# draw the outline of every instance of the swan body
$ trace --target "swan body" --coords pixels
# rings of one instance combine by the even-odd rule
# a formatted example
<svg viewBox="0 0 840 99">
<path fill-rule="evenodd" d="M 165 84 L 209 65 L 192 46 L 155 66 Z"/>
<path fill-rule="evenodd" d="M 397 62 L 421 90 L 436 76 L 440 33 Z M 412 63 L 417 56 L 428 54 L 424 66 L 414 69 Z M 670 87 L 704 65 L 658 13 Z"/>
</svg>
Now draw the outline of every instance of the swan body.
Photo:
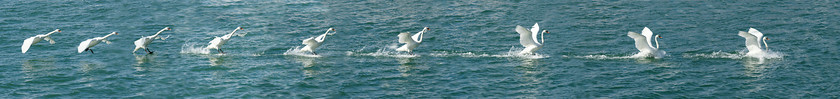
<svg viewBox="0 0 840 99">
<path fill-rule="evenodd" d="M 302 41 L 305 46 L 300 50 L 303 51 L 310 52 L 314 54 L 317 54 L 313 51 L 318 47 L 324 42 L 327 35 L 332 35 L 336 32 L 335 31 L 333 28 L 329 28 L 325 33 L 319 36 L 315 37 L 311 37 Z M 330 31 L 333 31 L 331 34 Z"/>
<path fill-rule="evenodd" d="M 43 40 L 46 40 L 50 42 L 50 44 L 54 44 L 56 42 L 50 37 L 48 37 L 52 34 L 56 32 L 62 32 L 58 29 L 55 30 L 46 34 L 37 35 L 29 38 L 25 39 L 21 47 L 21 49 L 22 53 L 26 53 L 30 47 L 31 46 Z"/>
<path fill-rule="evenodd" d="M 93 55 L 94 52 L 89 48 L 93 47 L 101 42 L 105 42 L 106 44 L 110 44 L 111 42 L 105 39 L 113 35 L 118 35 L 118 33 L 117 32 L 113 32 L 105 36 L 101 37 L 97 37 L 90 39 L 88 39 L 80 43 L 80 45 L 78 47 L 78 53 L 82 53 L 82 52 L 90 50 L 90 51 Z"/>
<path fill-rule="evenodd" d="M 148 54 L 152 54 L 153 52 L 148 49 L 147 47 L 152 41 L 156 39 L 160 39 L 164 40 L 169 37 L 160 37 L 159 34 L 167 30 L 171 30 L 171 28 L 167 27 L 165 27 L 165 28 L 161 30 L 155 34 L 150 36 L 143 37 L 135 41 L 134 43 L 136 47 L 135 48 L 132 52 L 133 53 L 140 49 L 145 49 L 145 50 Z"/>
<path fill-rule="evenodd" d="M 414 54 L 412 53 L 413 49 L 414 49 L 419 46 L 419 45 L 422 41 L 423 34 L 430 30 L 428 27 L 424 27 L 424 29 L 410 37 L 408 36 L 411 34 L 407 33 L 401 33 L 398 35 L 399 39 L 398 42 L 400 43 L 404 43 L 406 44 L 396 49 L 396 51 L 400 52 L 403 51 L 407 52 L 410 54 Z"/>
<path fill-rule="evenodd" d="M 528 30 L 521 26 L 517 25 L 515 31 L 520 34 L 520 44 L 525 47 L 519 54 L 534 54 L 534 52 L 542 47 L 544 42 L 544 34 L 546 33 L 550 33 L 546 30 L 544 30 L 540 33 L 538 33 L 540 30 L 538 23 L 534 23 L 536 24 L 530 29 L 532 30 Z M 541 41 L 537 41 L 537 34 L 540 34 Z"/>
<path fill-rule="evenodd" d="M 628 36 L 635 40 L 635 46 L 640 52 L 633 56 L 643 57 L 647 57 L 652 56 L 656 58 L 660 58 L 664 55 L 664 51 L 659 50 L 659 44 L 657 38 L 661 38 L 661 36 L 657 35 L 653 36 L 653 34 L 650 30 L 649 28 L 645 27 L 642 32 L 642 34 L 641 34 L 634 32 L 628 32 Z M 649 40 L 653 39 L 656 46 L 653 46 L 651 41 Z"/>
<path fill-rule="evenodd" d="M 748 51 L 747 56 L 750 56 L 757 57 L 764 54 L 765 52 L 764 50 L 769 50 L 767 45 L 766 40 L 769 40 L 769 38 L 763 36 L 763 34 L 757 30 L 753 28 L 749 28 L 748 32 L 741 31 L 740 30 L 738 35 L 745 38 L 746 39 L 745 44 L 746 42 L 746 47 Z M 764 48 L 766 49 L 762 50 L 762 45 L 759 43 L 764 43 Z"/>
<path fill-rule="evenodd" d="M 234 31 L 228 34 L 221 37 L 215 37 L 212 41 L 208 42 L 211 44 L 204 48 L 207 49 L 217 49 L 219 53 L 225 54 L 224 53 L 221 49 L 221 46 L 225 44 L 233 35 L 234 37 L 235 32 L 238 30 L 244 30 L 240 27 L 236 27 L 238 28 L 234 30 Z M 244 34 L 240 35 L 238 36 L 244 36 Z"/>
</svg>

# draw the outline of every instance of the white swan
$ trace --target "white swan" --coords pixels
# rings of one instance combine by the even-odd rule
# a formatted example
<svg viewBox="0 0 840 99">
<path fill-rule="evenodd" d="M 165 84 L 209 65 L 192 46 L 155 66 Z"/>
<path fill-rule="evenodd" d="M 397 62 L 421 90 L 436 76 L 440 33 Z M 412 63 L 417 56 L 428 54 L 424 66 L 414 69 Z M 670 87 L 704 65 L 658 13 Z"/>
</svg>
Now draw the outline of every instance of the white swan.
<svg viewBox="0 0 840 99">
<path fill-rule="evenodd" d="M 550 33 L 546 30 L 544 30 L 540 33 L 538 33 L 540 30 L 538 23 L 534 23 L 536 24 L 530 29 L 532 30 L 528 30 L 521 26 L 517 25 L 515 31 L 520 34 L 520 44 L 524 46 L 525 48 L 518 54 L 535 54 L 533 52 L 539 49 L 543 46 L 544 40 L 544 34 L 546 33 Z M 537 34 L 541 34 L 540 39 L 542 41 L 537 41 Z"/>
<path fill-rule="evenodd" d="M 311 37 L 307 39 L 303 40 L 303 42 L 302 44 L 306 45 L 301 50 L 301 51 L 305 51 L 310 52 L 313 54 L 317 55 L 318 54 L 314 52 L 315 49 L 321 45 L 324 41 L 327 35 L 331 35 L 335 34 L 336 31 L 332 28 L 329 28 L 325 33 L 319 36 L 315 37 Z M 333 33 L 330 33 L 330 31 L 333 31 Z"/>
<path fill-rule="evenodd" d="M 110 44 L 111 42 L 105 39 L 113 35 L 118 35 L 118 33 L 117 32 L 113 32 L 105 36 L 101 37 L 97 37 L 90 39 L 88 39 L 80 43 L 80 45 L 78 47 L 78 53 L 82 53 L 82 52 L 90 50 L 90 51 L 93 55 L 94 52 L 90 48 L 100 43 L 101 42 L 105 42 L 106 44 Z"/>
<path fill-rule="evenodd" d="M 56 42 L 48 36 L 56 32 L 62 32 L 58 29 L 55 30 L 46 34 L 37 35 L 29 38 L 25 39 L 21 47 L 22 53 L 26 53 L 30 47 L 31 46 L 41 41 L 42 40 L 46 40 L 50 42 L 50 44 L 54 44 Z"/>
<path fill-rule="evenodd" d="M 653 35 L 649 28 L 645 27 L 643 30 L 641 36 L 639 33 L 631 32 L 628 33 L 628 36 L 634 39 L 636 48 L 640 51 L 638 54 L 632 56 L 637 57 L 647 57 L 652 56 L 656 58 L 660 58 L 664 55 L 664 51 L 659 50 L 659 46 L 657 38 L 662 38 L 661 36 L 657 35 L 653 36 Z M 655 47 L 651 44 L 652 42 L 650 41 L 652 37 L 654 37 L 653 40 L 654 40 L 656 45 Z"/>
<path fill-rule="evenodd" d="M 165 28 L 161 30 L 155 34 L 151 36 L 142 37 L 134 42 L 135 46 L 136 46 L 134 50 L 131 52 L 133 53 L 142 48 L 142 49 L 146 49 L 145 50 L 148 54 L 152 54 L 153 52 L 148 49 L 147 47 L 152 41 L 156 39 L 160 39 L 164 40 L 169 37 L 159 37 L 159 34 L 166 30 L 171 30 L 171 28 L 167 27 L 165 27 Z"/>
<path fill-rule="evenodd" d="M 759 57 L 765 53 L 764 50 L 761 49 L 761 45 L 760 42 L 763 42 L 765 46 L 764 45 L 765 50 L 769 50 L 766 41 L 770 39 L 768 37 L 764 37 L 762 33 L 757 30 L 753 28 L 750 28 L 748 32 L 741 31 L 740 30 L 738 35 L 745 38 L 746 39 L 745 44 L 746 42 L 746 47 L 748 50 L 747 56 Z"/>
<path fill-rule="evenodd" d="M 237 30 L 243 30 L 243 28 L 239 27 L 237 27 L 234 31 L 228 34 L 221 37 L 215 37 L 212 41 L 208 42 L 211 44 L 204 49 L 217 49 L 218 52 L 223 54 L 225 53 L 221 50 L 221 46 L 225 44 L 234 34 Z M 243 34 L 241 35 L 237 35 L 241 37 L 245 35 Z"/>
<path fill-rule="evenodd" d="M 422 42 L 422 38 L 424 33 L 430 30 L 428 27 L 424 27 L 424 29 L 410 37 L 409 38 L 410 33 L 401 33 L 398 35 L 399 39 L 398 42 L 400 43 L 404 43 L 406 44 L 396 49 L 396 51 L 403 51 L 407 52 L 412 55 L 413 55 L 412 50 L 417 47 L 418 47 L 421 42 Z"/>
</svg>

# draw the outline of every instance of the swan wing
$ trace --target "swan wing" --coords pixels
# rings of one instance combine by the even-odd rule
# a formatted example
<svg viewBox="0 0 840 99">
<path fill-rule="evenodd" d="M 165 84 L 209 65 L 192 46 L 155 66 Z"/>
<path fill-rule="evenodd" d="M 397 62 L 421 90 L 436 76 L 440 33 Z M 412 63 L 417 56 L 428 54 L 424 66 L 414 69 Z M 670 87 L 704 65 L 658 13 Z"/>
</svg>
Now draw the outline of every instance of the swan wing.
<svg viewBox="0 0 840 99">
<path fill-rule="evenodd" d="M 628 32 L 628 36 L 634 39 L 635 43 L 634 43 L 636 48 L 641 52 L 647 51 L 651 51 L 652 49 L 652 47 L 650 47 L 649 42 L 646 38 L 645 36 L 638 34 L 640 33 L 632 32 Z"/>
<path fill-rule="evenodd" d="M 415 42 L 419 42 L 418 43 L 422 41 L 422 38 L 419 36 L 426 32 L 422 31 L 417 33 L 416 33 L 412 36 L 412 40 Z"/>
<path fill-rule="evenodd" d="M 749 33 L 756 37 L 756 40 L 755 41 L 760 43 L 761 41 L 761 40 L 763 37 L 763 33 L 762 33 L 757 30 L 753 28 L 750 28 L 748 32 Z M 758 47 L 762 47 L 761 46 L 759 43 Z"/>
<path fill-rule="evenodd" d="M 139 39 L 135 41 L 134 42 L 135 46 L 138 47 L 145 45 L 146 39 L 145 37 Z"/>
<path fill-rule="evenodd" d="M 401 33 L 398 35 L 399 39 L 399 43 L 406 43 L 414 41 L 412 40 L 411 39 L 409 36 L 411 34 L 407 33 Z"/>
<path fill-rule="evenodd" d="M 312 37 L 309 38 L 302 41 L 304 42 L 301 44 L 307 45 L 311 45 L 319 43 Z"/>
<path fill-rule="evenodd" d="M 31 37 L 26 39 L 25 39 L 21 47 L 22 53 L 23 53 L 27 52 L 31 45 L 33 45 L 33 40 L 34 42 L 35 37 Z"/>
<path fill-rule="evenodd" d="M 209 43 L 214 44 L 212 43 L 217 43 L 221 41 L 221 37 L 215 37 L 214 39 L 209 42 Z"/>
<path fill-rule="evenodd" d="M 315 41 L 319 42 L 323 42 L 325 37 L 327 34 L 323 34 L 315 38 Z"/>
<path fill-rule="evenodd" d="M 78 49 L 78 53 L 82 53 L 86 49 L 88 48 L 92 40 L 93 39 L 87 39 L 89 40 L 84 40 L 86 41 L 81 42 L 77 49 Z"/>
<path fill-rule="evenodd" d="M 520 44 L 526 47 L 532 47 L 537 46 L 537 44 L 533 38 L 529 36 L 533 35 L 532 34 L 532 32 L 528 30 L 521 26 L 517 25 L 516 29 L 516 32 L 520 34 Z"/>
<path fill-rule="evenodd" d="M 741 31 L 740 30 L 738 35 L 745 38 L 745 44 L 747 48 L 750 52 L 759 51 L 761 51 L 760 45 L 758 41 L 758 38 L 752 34 L 747 32 Z"/>
<path fill-rule="evenodd" d="M 540 45 L 541 45 L 539 41 L 536 40 L 538 40 L 537 37 L 540 31 L 540 27 L 539 27 L 538 23 L 534 23 L 536 24 L 530 29 L 531 33 L 531 38 L 534 42 L 535 44 Z"/>
<path fill-rule="evenodd" d="M 653 34 L 652 32 L 648 27 L 644 27 L 643 31 L 642 29 L 642 33 L 641 36 L 642 34 L 645 38 L 645 40 L 650 47 L 653 48 L 654 48 L 652 43 L 651 41 L 653 37 L 652 38 Z"/>
<path fill-rule="evenodd" d="M 56 42 L 52 39 L 50 38 L 52 37 L 46 36 L 45 35 L 44 40 L 46 40 L 50 42 L 50 44 L 55 44 Z"/>
</svg>

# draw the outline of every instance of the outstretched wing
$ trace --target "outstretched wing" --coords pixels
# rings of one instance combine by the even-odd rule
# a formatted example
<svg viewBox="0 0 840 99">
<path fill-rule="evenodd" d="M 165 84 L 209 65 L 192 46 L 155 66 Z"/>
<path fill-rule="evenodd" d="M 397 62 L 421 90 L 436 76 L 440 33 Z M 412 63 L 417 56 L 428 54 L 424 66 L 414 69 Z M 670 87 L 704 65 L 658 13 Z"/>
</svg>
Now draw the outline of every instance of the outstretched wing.
<svg viewBox="0 0 840 99">
<path fill-rule="evenodd" d="M 318 42 L 323 42 L 325 37 L 327 34 L 325 34 L 327 33 L 323 34 L 317 37 L 315 37 L 315 40 Z"/>
<path fill-rule="evenodd" d="M 642 33 L 641 36 L 642 34 L 645 38 L 645 42 L 646 41 L 648 45 L 650 45 L 651 48 L 654 48 L 651 42 L 650 41 L 652 38 L 653 34 L 651 30 L 647 27 L 644 27 L 643 31 L 642 29 Z"/>
<path fill-rule="evenodd" d="M 87 39 L 89 40 L 86 40 L 80 43 L 80 44 L 77 49 L 78 49 L 78 53 L 82 53 L 84 50 L 88 48 L 90 43 L 91 43 L 92 39 Z"/>
<path fill-rule="evenodd" d="M 24 41 L 21 47 L 22 53 L 23 53 L 27 52 L 31 45 L 33 45 L 33 42 L 35 37 L 31 37 L 29 38 L 24 40 Z"/>
<path fill-rule="evenodd" d="M 759 39 L 754 35 L 750 33 L 742 31 L 741 32 L 740 30 L 738 35 L 745 38 L 745 44 L 747 48 L 750 52 L 759 51 L 761 51 L 761 49 L 760 45 L 758 41 Z"/>
<path fill-rule="evenodd" d="M 532 33 L 532 31 L 530 31 L 521 26 L 517 25 L 516 29 L 516 32 L 520 34 L 520 44 L 526 47 L 530 47 L 537 46 L 537 44 L 535 40 L 531 37 Z"/>
<path fill-rule="evenodd" d="M 44 40 L 46 40 L 50 42 L 50 44 L 55 44 L 55 41 L 52 39 L 50 38 L 52 37 L 46 36 L 45 35 Z"/>
<path fill-rule="evenodd" d="M 400 33 L 398 36 L 399 38 L 398 42 L 400 43 L 404 43 L 413 42 L 413 40 L 408 36 L 411 34 L 407 33 Z"/>
<path fill-rule="evenodd" d="M 762 42 L 760 41 L 763 37 L 763 33 L 762 33 L 755 29 L 754 28 L 750 28 L 748 32 L 749 33 L 756 37 L 756 41 L 755 39 L 756 42 Z M 758 47 L 761 47 L 760 43 L 759 45 L 758 43 Z"/>
<path fill-rule="evenodd" d="M 313 39 L 315 38 L 311 37 L 302 41 L 304 42 L 301 44 L 308 45 L 317 44 L 317 41 Z"/>
<path fill-rule="evenodd" d="M 649 42 L 646 37 L 638 33 L 634 32 L 628 32 L 628 36 L 634 39 L 635 43 L 634 43 L 636 48 L 641 52 L 646 51 L 651 51 L 652 47 L 650 47 Z"/>
<path fill-rule="evenodd" d="M 538 40 L 537 37 L 540 31 L 540 27 L 539 27 L 538 23 L 534 23 L 536 24 L 530 29 L 531 33 L 531 38 L 535 44 L 540 45 L 541 45 L 539 41 L 536 40 Z"/>
</svg>

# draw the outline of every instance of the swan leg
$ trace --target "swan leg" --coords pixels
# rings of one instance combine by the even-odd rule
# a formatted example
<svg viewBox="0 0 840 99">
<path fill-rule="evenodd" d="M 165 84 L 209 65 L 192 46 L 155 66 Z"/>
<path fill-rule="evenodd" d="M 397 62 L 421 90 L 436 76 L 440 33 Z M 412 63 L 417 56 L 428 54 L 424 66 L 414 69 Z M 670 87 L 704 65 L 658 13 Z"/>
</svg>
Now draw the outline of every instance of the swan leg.
<svg viewBox="0 0 840 99">
<path fill-rule="evenodd" d="M 92 54 L 96 54 L 92 51 L 92 49 L 87 48 L 86 50 L 90 51 Z"/>
<path fill-rule="evenodd" d="M 148 54 L 152 54 L 154 53 L 147 48 L 143 48 L 146 49 L 146 50 Z"/>
<path fill-rule="evenodd" d="M 317 53 L 313 51 L 312 54 L 315 55 L 319 55 Z"/>
<path fill-rule="evenodd" d="M 222 51 L 224 50 L 219 49 L 217 50 L 222 54 L 226 54 Z"/>
</svg>

